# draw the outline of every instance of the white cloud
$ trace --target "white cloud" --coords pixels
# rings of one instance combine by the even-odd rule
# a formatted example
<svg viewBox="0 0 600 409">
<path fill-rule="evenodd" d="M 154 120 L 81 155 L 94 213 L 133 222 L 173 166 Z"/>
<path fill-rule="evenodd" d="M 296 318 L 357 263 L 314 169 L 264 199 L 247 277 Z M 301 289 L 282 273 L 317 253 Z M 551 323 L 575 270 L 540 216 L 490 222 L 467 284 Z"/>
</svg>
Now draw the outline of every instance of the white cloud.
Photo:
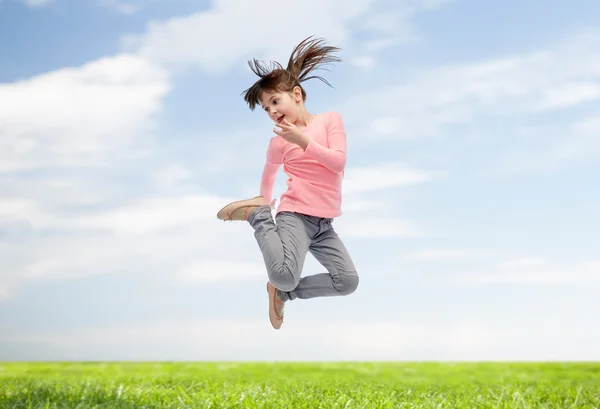
<svg viewBox="0 0 600 409">
<path fill-rule="evenodd" d="M 208 195 L 146 198 L 120 204 L 113 209 L 88 210 L 76 212 L 64 212 L 27 201 L 11 202 L 4 201 L 0 221 L 4 223 L 27 221 L 34 229 L 51 229 L 63 232 L 58 236 L 51 236 L 46 239 L 28 236 L 0 249 L 1 256 L 16 258 L 10 267 L 7 277 L 7 285 L 14 285 L 26 279 L 61 279 L 79 276 L 143 271 L 161 276 L 167 274 L 191 279 L 196 282 L 208 280 L 230 280 L 233 273 L 243 277 L 241 265 L 257 273 L 256 260 L 260 260 L 260 254 L 249 226 L 242 224 L 225 224 L 215 218 L 217 210 L 232 199 Z M 225 263 L 219 268 L 214 268 L 220 263 Z M 232 246 L 237 250 L 231 255 Z"/>
<path fill-rule="evenodd" d="M 434 260 L 441 260 L 445 261 L 450 260 L 462 260 L 478 256 L 483 254 L 480 250 L 458 249 L 447 249 L 429 248 L 427 249 L 418 250 L 409 254 L 407 258 L 421 261 Z"/>
<path fill-rule="evenodd" d="M 171 161 L 163 166 L 158 166 L 137 181 L 153 187 L 153 192 L 143 193 L 120 181 L 123 172 L 141 171 L 137 166 L 106 175 L 93 169 L 85 172 L 45 173 L 35 177 L 5 176 L 0 178 L 3 196 L 0 202 L 0 225 L 8 235 L 6 240 L 0 240 L 0 266 L 3 272 L 2 285 L 9 292 L 33 280 L 52 280 L 94 275 L 137 274 L 143 270 L 146 275 L 159 278 L 176 277 L 180 285 L 222 280 L 259 278 L 257 264 L 260 260 L 260 252 L 248 226 L 243 224 L 225 224 L 216 218 L 217 210 L 235 198 L 218 196 L 200 191 L 191 179 L 191 170 Z M 111 184 L 105 182 L 115 174 Z M 232 255 L 231 247 L 237 249 Z"/>
<path fill-rule="evenodd" d="M 506 144 L 504 148 L 511 147 L 509 151 L 498 157 L 490 157 L 488 161 L 489 169 L 482 168 L 481 172 L 488 172 L 493 175 L 516 175 L 524 173 L 541 173 L 553 170 L 562 165 L 568 163 L 582 164 L 587 161 L 594 162 L 600 155 L 600 133 L 593 130 L 597 116 L 593 116 L 586 119 L 569 121 L 552 121 L 542 125 L 518 130 L 512 135 L 508 133 L 503 134 L 508 137 L 513 136 L 520 137 L 511 144 Z"/>
<path fill-rule="evenodd" d="M 158 170 L 155 175 L 154 178 L 157 185 L 166 188 L 172 187 L 185 182 L 189 180 L 192 176 L 191 171 L 182 165 L 178 163 L 173 163 L 163 168 Z"/>
<path fill-rule="evenodd" d="M 52 2 L 54 0 L 21 0 L 24 4 L 30 7 L 38 7 L 46 5 Z"/>
<path fill-rule="evenodd" d="M 102 205 L 106 206 L 106 202 L 114 199 L 127 200 L 122 197 L 117 197 L 115 191 L 119 189 L 116 184 L 112 187 L 100 183 L 99 179 L 80 177 L 72 174 L 68 177 L 41 177 L 31 179 L 15 177 L 0 178 L 0 184 L 3 194 L 0 203 L 0 223 L 8 224 L 13 223 L 26 223 L 29 228 L 37 229 L 73 228 L 85 223 L 89 228 L 93 227 L 94 220 L 92 215 L 84 216 L 85 209 Z M 66 211 L 70 208 L 79 210 Z M 90 185 L 90 183 L 98 183 L 98 185 Z M 111 211 L 104 207 L 103 211 Z"/>
<path fill-rule="evenodd" d="M 211 73 L 219 73 L 230 68 L 240 60 L 254 57 L 287 61 L 292 48 L 300 39 L 313 34 L 326 38 L 336 46 L 350 46 L 351 29 L 361 22 L 371 21 L 367 28 L 380 36 L 376 41 L 389 46 L 404 38 L 409 16 L 419 11 L 432 9 L 430 2 L 420 0 L 388 3 L 384 1 L 366 0 L 307 0 L 298 8 L 296 2 L 289 0 L 279 2 L 276 7 L 257 8 L 252 0 L 213 1 L 213 7 L 209 10 L 167 20 L 152 22 L 144 34 L 127 36 L 122 40 L 128 50 L 135 50 L 145 57 L 170 65 L 181 65 L 194 64 Z M 399 13 L 403 18 L 384 25 L 391 13 Z M 286 15 L 294 15 L 294 19 L 281 19 Z M 256 21 L 268 21 L 270 24 L 256 24 Z M 237 27 L 233 31 L 227 27 Z M 383 13 L 377 9 L 383 8 Z"/>
<path fill-rule="evenodd" d="M 357 93 L 356 97 L 343 103 L 339 109 L 345 112 L 361 112 L 361 118 L 367 118 L 354 133 L 372 144 L 390 140 L 452 140 L 454 145 L 466 148 L 452 152 L 454 160 L 461 160 L 472 151 L 468 138 L 491 140 L 501 136 L 504 148 L 520 154 L 522 145 L 517 131 L 503 128 L 501 133 L 489 128 L 489 123 L 515 124 L 517 128 L 530 126 L 532 115 L 551 115 L 556 111 L 600 101 L 600 31 L 589 30 L 571 37 L 549 49 L 515 56 L 454 65 L 441 66 L 427 70 L 419 69 L 403 75 L 401 80 L 387 81 L 384 87 L 372 91 Z M 531 135 L 527 137 L 539 143 L 539 148 L 527 153 L 523 159 L 507 155 L 511 163 L 498 164 L 490 161 L 493 166 L 509 170 L 514 162 L 522 162 L 535 157 L 546 158 L 549 164 L 557 156 L 554 152 L 557 145 L 577 146 L 570 151 L 577 151 L 568 160 L 585 155 L 586 149 L 598 152 L 596 140 L 583 134 L 572 134 L 567 129 L 569 118 L 564 119 L 553 118 L 555 126 L 550 134 Z"/>
<path fill-rule="evenodd" d="M 2 301 L 8 298 L 9 296 L 9 294 L 8 287 L 0 283 L 0 301 Z"/>
<path fill-rule="evenodd" d="M 369 30 L 381 33 L 378 37 L 371 39 L 365 41 L 364 48 L 368 51 L 375 52 L 382 51 L 402 43 L 418 41 L 419 37 L 411 22 L 417 13 L 434 10 L 442 7 L 449 3 L 449 0 L 406 0 L 401 2 L 395 1 L 380 1 L 374 2 L 372 11 L 355 22 L 360 31 Z"/>
<path fill-rule="evenodd" d="M 521 258 L 504 262 L 489 271 L 481 271 L 477 273 L 469 274 L 465 274 L 452 279 L 454 282 L 477 284 L 493 283 L 516 284 L 533 285 L 600 284 L 600 260 L 592 260 L 570 264 L 561 264 L 539 257 L 531 257 L 527 258 Z"/>
<path fill-rule="evenodd" d="M 264 280 L 266 283 L 267 277 L 266 268 L 264 263 L 252 262 L 231 262 L 229 257 L 225 259 L 209 261 L 197 261 L 184 267 L 178 272 L 177 277 L 180 282 L 188 284 L 188 283 L 195 284 L 209 282 L 218 282 L 248 280 Z M 255 246 L 258 253 L 258 246 Z"/>
<path fill-rule="evenodd" d="M 366 193 L 378 190 L 383 190 L 403 186 L 413 185 L 423 183 L 438 177 L 435 173 L 409 169 L 397 163 L 387 163 L 375 166 L 349 167 L 345 173 L 344 184 L 344 194 Z"/>
<path fill-rule="evenodd" d="M 428 235 L 417 223 L 409 219 L 399 218 L 393 214 L 373 215 L 371 211 L 365 214 L 353 214 L 351 218 L 347 217 L 340 218 L 336 223 L 336 229 L 341 236 L 349 238 L 366 239 L 382 239 L 405 238 L 416 238 Z"/>
<path fill-rule="evenodd" d="M 139 57 L 128 55 L 120 55 L 94 61 L 77 68 L 66 68 L 9 84 L 0 84 L 0 171 L 22 170 L 53 165 L 88 165 L 92 163 L 104 163 L 110 155 L 123 154 L 135 144 L 138 152 L 142 152 L 149 132 L 153 129 L 155 116 L 161 111 L 161 100 L 170 89 L 168 72 Z"/>
<path fill-rule="evenodd" d="M 427 172 L 408 168 L 396 163 L 385 163 L 380 165 L 353 167 L 346 169 L 343 187 L 343 217 L 336 221 L 336 230 L 346 238 L 365 239 L 386 239 L 423 237 L 431 233 L 424 230 L 417 222 L 406 217 L 398 217 L 403 213 L 400 207 L 400 202 L 393 189 L 420 184 L 436 179 L 439 175 L 433 172 Z M 373 196 L 380 192 L 379 198 Z"/>
<path fill-rule="evenodd" d="M 212 195 L 192 195 L 179 197 L 157 197 L 143 198 L 129 204 L 123 204 L 112 210 L 110 209 L 78 217 L 69 216 L 69 220 L 64 219 L 60 221 L 60 225 L 84 229 L 98 229 L 127 234 L 131 233 L 136 234 L 151 233 L 216 220 L 216 211 L 225 204 L 225 199 Z"/>
<path fill-rule="evenodd" d="M 104 7 L 111 9 L 121 14 L 130 15 L 134 14 L 140 10 L 141 5 L 137 2 L 116 0 L 99 0 L 99 4 Z"/>
<path fill-rule="evenodd" d="M 561 139 L 548 153 L 548 161 L 552 161 L 559 162 L 567 160 L 582 160 L 588 158 L 596 158 L 600 153 L 600 116 L 596 115 L 590 117 L 576 122 L 569 126 L 565 132 L 565 138 Z"/>
<path fill-rule="evenodd" d="M 394 117 L 380 117 L 382 118 L 377 118 L 370 123 L 370 129 L 377 134 L 383 135 L 396 134 L 398 129 L 399 125 L 398 119 Z"/>
<path fill-rule="evenodd" d="M 597 135 L 600 134 L 600 113 L 597 115 L 595 115 L 587 119 L 582 120 L 572 125 L 572 129 L 577 132 L 584 134 L 593 134 Z"/>
<path fill-rule="evenodd" d="M 585 81 L 583 82 L 576 82 L 564 84 L 544 90 L 543 95 L 539 103 L 539 109 L 542 110 L 557 109 L 576 105 L 600 99 L 600 82 L 595 82 Z"/>
<path fill-rule="evenodd" d="M 398 217 L 399 212 L 397 199 L 392 189 L 424 183 L 438 177 L 434 173 L 410 169 L 396 163 L 387 163 L 379 165 L 355 167 L 350 167 L 346 169 L 343 187 L 343 201 L 342 206 L 343 216 L 335 221 L 335 229 L 346 239 L 383 239 L 417 237 L 422 237 L 426 234 L 421 227 L 415 221 L 402 217 Z M 374 197 L 377 193 L 386 192 L 387 196 Z"/>
<path fill-rule="evenodd" d="M 47 214 L 42 208 L 40 204 L 28 200 L 12 198 L 2 199 L 0 203 L 0 222 L 7 223 L 17 221 L 25 221 L 35 227 L 43 227 L 51 223 L 51 215 Z"/>
<path fill-rule="evenodd" d="M 337 13 L 330 13 L 337 3 L 333 0 L 322 2 L 311 1 L 305 2 L 301 8 L 296 8 L 289 2 L 280 3 L 276 8 L 256 8 L 254 2 L 249 0 L 237 0 L 227 2 L 221 1 L 215 2 L 212 9 L 186 16 L 150 24 L 145 34 L 125 37 L 124 43 L 130 50 L 138 50 L 141 55 L 166 64 L 195 64 L 212 73 L 219 72 L 230 67 L 246 55 L 251 54 L 290 52 L 293 45 L 300 38 L 317 31 L 331 40 L 340 42 L 348 35 L 342 24 L 344 20 L 359 15 L 367 10 L 369 1 L 363 0 L 355 0 L 350 2 Z M 280 19 L 281 16 L 293 11 L 295 19 Z M 255 24 L 257 20 L 270 21 L 270 24 Z M 318 13 L 313 13 L 318 5 L 322 6 Z M 312 26 L 306 27 L 306 21 L 310 21 Z M 238 36 L 239 32 L 244 32 L 244 36 Z M 233 31 L 227 27 L 237 27 Z"/>
<path fill-rule="evenodd" d="M 375 58 L 368 56 L 360 56 L 351 60 L 350 63 L 356 66 L 366 70 L 371 70 L 376 67 L 376 62 Z"/>
</svg>

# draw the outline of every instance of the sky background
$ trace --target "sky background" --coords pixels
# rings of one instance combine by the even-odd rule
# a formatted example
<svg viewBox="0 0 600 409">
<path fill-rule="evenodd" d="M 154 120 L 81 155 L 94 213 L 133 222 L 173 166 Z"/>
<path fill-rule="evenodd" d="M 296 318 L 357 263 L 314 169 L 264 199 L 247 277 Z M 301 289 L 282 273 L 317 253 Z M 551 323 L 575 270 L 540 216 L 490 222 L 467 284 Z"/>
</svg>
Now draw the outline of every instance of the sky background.
<svg viewBox="0 0 600 409">
<path fill-rule="evenodd" d="M 600 239 L 600 29 L 598 1 L 332 0 L 282 1 L 266 4 L 248 0 L 0 0 L 0 360 L 600 360 Z M 227 202 L 257 195 L 272 124 L 263 111 L 249 111 L 240 94 L 257 79 L 246 66 L 249 58 L 286 62 L 294 45 L 311 34 L 342 48 L 342 62 L 322 72 L 334 89 L 315 79 L 305 83 L 309 112 L 338 111 L 344 117 L 349 146 L 342 217 L 333 223 L 352 255 L 361 279 L 358 290 L 349 296 L 288 302 L 283 329 L 276 331 L 269 325 L 265 269 L 250 227 L 244 223 L 222 223 L 215 214 Z M 304 275 L 325 270 L 309 255 Z M 278 196 L 285 190 L 285 175 L 280 171 L 274 193 Z"/>
</svg>

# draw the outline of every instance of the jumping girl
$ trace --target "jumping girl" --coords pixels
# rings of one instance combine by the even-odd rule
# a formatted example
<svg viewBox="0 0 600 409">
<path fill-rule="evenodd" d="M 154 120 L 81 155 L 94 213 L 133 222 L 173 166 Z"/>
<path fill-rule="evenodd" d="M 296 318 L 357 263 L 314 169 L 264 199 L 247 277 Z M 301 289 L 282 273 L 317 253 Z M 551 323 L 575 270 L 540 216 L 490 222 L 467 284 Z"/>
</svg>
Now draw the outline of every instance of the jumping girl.
<svg viewBox="0 0 600 409">
<path fill-rule="evenodd" d="M 276 330 L 282 326 L 284 303 L 296 299 L 349 295 L 357 289 L 359 279 L 351 257 L 332 225 L 333 219 L 341 215 L 342 185 L 346 160 L 346 135 L 341 115 L 335 112 L 312 114 L 305 107 L 306 93 L 300 83 L 312 78 L 317 78 L 330 85 L 323 77 L 307 75 L 322 64 L 341 60 L 331 55 L 340 48 L 321 45 L 324 41 L 310 36 L 295 47 L 291 55 L 286 70 L 277 62 L 270 71 L 255 59 L 249 64 L 254 73 L 260 78 L 242 94 L 252 111 L 258 103 L 275 123 L 274 134 L 268 145 L 260 188 L 260 197 L 230 203 L 217 213 L 218 219 L 226 221 L 247 221 L 254 230 L 254 236 L 262 253 L 268 274 L 269 316 L 272 325 Z M 282 194 L 274 220 L 272 213 L 275 202 L 272 198 L 272 192 L 277 173 L 282 164 L 288 177 L 286 193 Z M 309 251 L 329 272 L 300 278 L 305 258 Z"/>
</svg>

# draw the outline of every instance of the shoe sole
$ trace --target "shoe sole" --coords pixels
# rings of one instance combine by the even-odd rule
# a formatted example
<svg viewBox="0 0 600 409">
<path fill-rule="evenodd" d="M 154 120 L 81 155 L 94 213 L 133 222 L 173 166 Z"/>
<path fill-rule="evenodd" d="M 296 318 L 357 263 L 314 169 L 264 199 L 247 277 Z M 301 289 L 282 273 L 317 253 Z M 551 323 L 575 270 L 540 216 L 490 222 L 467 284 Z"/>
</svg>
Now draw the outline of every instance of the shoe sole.
<svg viewBox="0 0 600 409">
<path fill-rule="evenodd" d="M 250 206 L 256 206 L 254 205 L 260 206 L 264 204 L 261 200 L 262 196 L 257 196 L 253 198 L 237 201 L 230 203 L 223 207 L 217 214 L 217 218 L 224 221 L 231 220 L 231 215 L 237 210 L 241 207 Z"/>
<path fill-rule="evenodd" d="M 278 319 L 277 316 L 275 308 L 275 303 L 276 289 L 275 289 L 272 294 L 269 290 L 269 283 L 267 283 L 266 288 L 269 295 L 269 317 L 272 327 L 277 330 L 280 329 L 283 323 L 283 320 Z"/>
</svg>

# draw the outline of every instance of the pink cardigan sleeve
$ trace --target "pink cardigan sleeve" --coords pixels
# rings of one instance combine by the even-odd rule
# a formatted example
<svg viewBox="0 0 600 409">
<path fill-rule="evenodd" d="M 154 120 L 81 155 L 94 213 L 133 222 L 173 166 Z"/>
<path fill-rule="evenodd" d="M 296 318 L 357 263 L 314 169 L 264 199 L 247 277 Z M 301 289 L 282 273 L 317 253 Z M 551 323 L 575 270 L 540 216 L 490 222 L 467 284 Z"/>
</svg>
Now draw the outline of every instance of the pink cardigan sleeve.
<svg viewBox="0 0 600 409">
<path fill-rule="evenodd" d="M 310 141 L 305 151 L 308 155 L 330 170 L 338 173 L 344 170 L 346 162 L 346 134 L 341 114 L 331 112 L 326 130 L 327 134 L 328 147 L 322 146 L 314 141 Z"/>
</svg>

